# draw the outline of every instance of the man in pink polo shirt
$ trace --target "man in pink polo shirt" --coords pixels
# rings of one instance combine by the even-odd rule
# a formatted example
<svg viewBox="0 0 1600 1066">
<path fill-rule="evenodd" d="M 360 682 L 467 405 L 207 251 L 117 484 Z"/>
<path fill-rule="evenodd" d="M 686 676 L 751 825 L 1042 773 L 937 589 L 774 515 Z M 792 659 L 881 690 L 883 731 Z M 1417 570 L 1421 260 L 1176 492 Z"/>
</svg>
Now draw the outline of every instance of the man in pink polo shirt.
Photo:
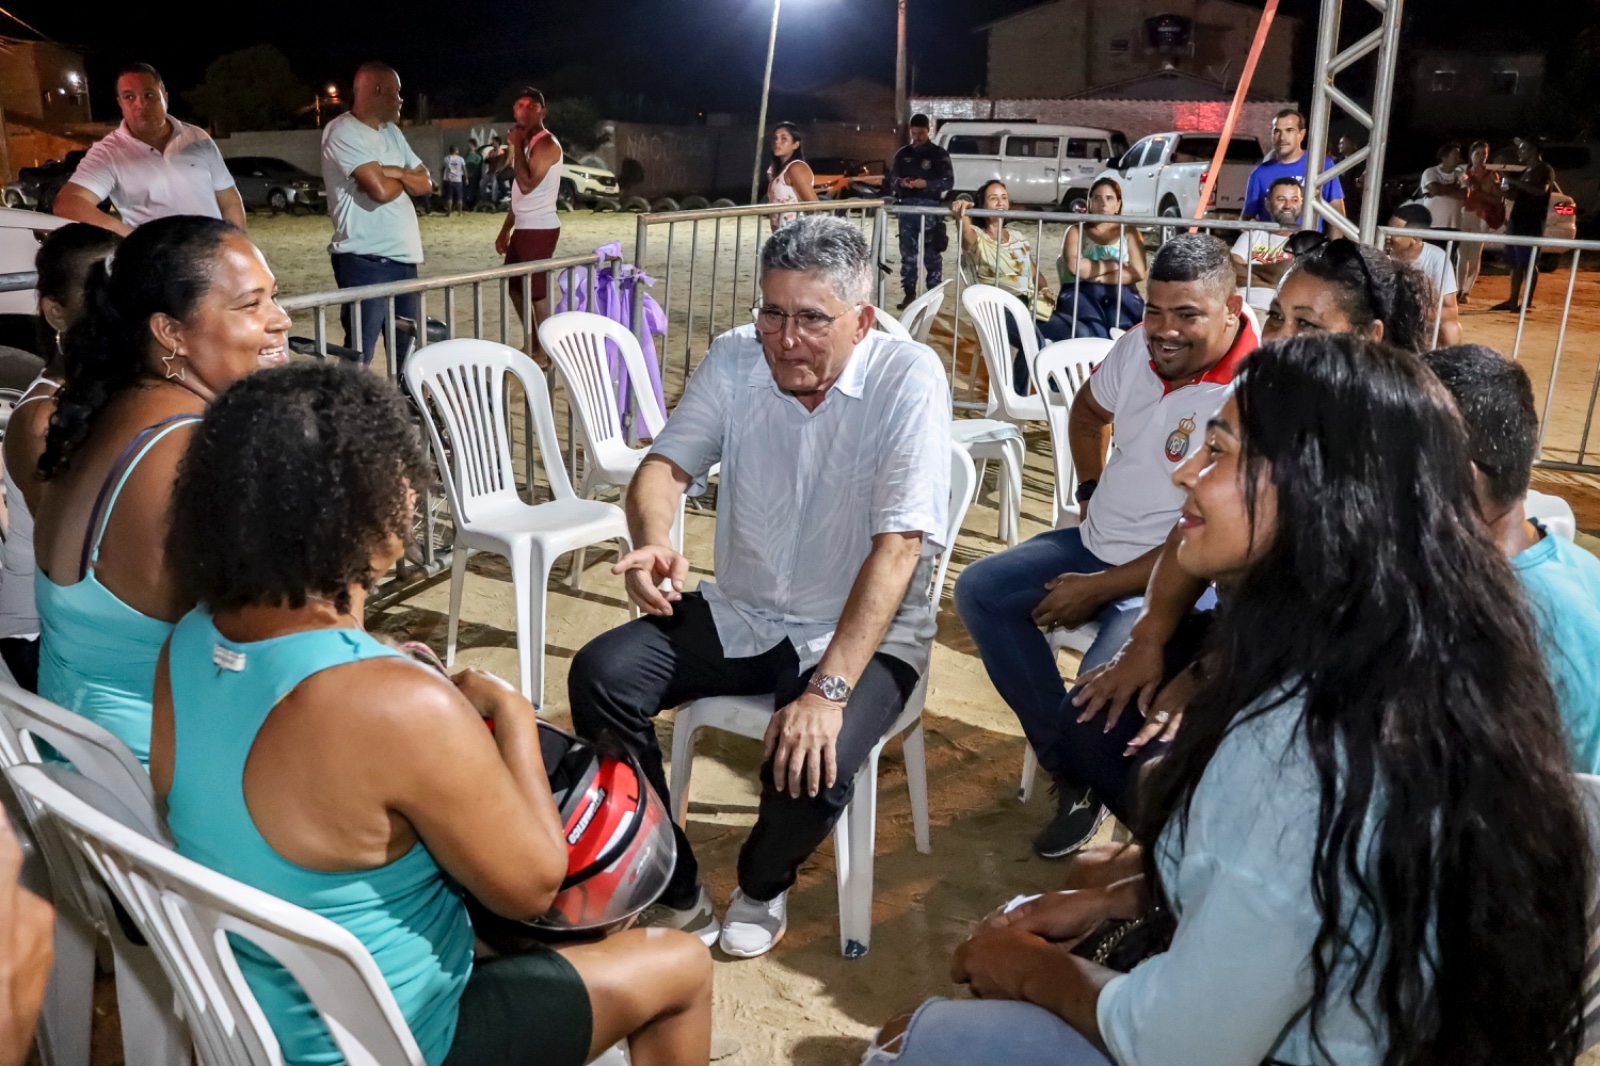
<svg viewBox="0 0 1600 1066">
<path fill-rule="evenodd" d="M 1166 242 L 1151 262 L 1144 323 L 1120 337 L 1072 404 L 1068 435 L 1079 482 L 1077 497 L 1084 520 L 1080 526 L 1052 530 L 967 567 L 956 584 L 956 606 L 998 691 L 1019 718 L 1031 745 L 1056 782 L 1059 813 L 1033 844 L 1046 859 L 1067 855 L 1092 838 L 1106 811 L 1086 786 L 1063 775 L 1056 747 L 1071 740 L 1069 726 L 1077 718 L 1044 631 L 1096 622 L 1100 629 L 1079 670 L 1083 674 L 1108 660 L 1121 646 L 1140 613 L 1143 594 L 1160 551 L 1178 519 L 1184 496 L 1171 480 L 1173 471 L 1204 439 L 1204 426 L 1226 400 L 1236 367 L 1260 342 L 1237 296 L 1229 247 L 1207 234 L 1181 234 Z M 1106 428 L 1113 430 L 1108 455 Z"/>
</svg>

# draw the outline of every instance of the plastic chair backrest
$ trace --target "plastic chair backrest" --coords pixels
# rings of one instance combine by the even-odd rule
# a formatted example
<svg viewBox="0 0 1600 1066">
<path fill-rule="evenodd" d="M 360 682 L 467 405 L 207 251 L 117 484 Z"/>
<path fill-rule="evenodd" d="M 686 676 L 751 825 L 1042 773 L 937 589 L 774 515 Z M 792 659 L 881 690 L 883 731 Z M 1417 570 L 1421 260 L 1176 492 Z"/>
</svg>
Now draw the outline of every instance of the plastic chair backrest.
<svg viewBox="0 0 1600 1066">
<path fill-rule="evenodd" d="M 462 338 L 439 342 L 418 350 L 407 359 L 404 372 L 411 393 L 423 414 L 453 511 L 459 521 L 470 526 L 485 507 L 519 500 L 513 466 L 507 386 L 508 375 L 516 378 L 524 390 L 545 473 L 556 499 L 576 498 L 561 457 L 545 378 L 535 363 L 525 355 L 505 345 L 486 340 Z M 450 448 L 439 428 L 442 417 Z"/>
<path fill-rule="evenodd" d="M 1537 518 L 1554 534 L 1569 541 L 1574 541 L 1577 527 L 1575 514 L 1571 506 L 1564 498 L 1529 489 L 1524 502 L 1525 512 L 1529 518 Z"/>
<path fill-rule="evenodd" d="M 1047 413 L 1054 464 L 1056 519 L 1060 519 L 1068 508 L 1075 506 L 1076 475 L 1067 436 L 1070 410 L 1077 391 L 1086 384 L 1092 371 L 1108 354 L 1115 342 L 1109 339 L 1089 337 L 1054 342 L 1041 349 L 1034 363 L 1035 380 L 1043 385 L 1041 392 Z"/>
<path fill-rule="evenodd" d="M 573 311 L 554 315 L 541 324 L 538 331 L 540 343 L 560 371 L 569 393 L 569 401 L 575 409 L 586 447 L 601 450 L 626 446 L 616 383 L 612 378 L 607 341 L 616 345 L 626 369 L 633 401 L 643 423 L 643 436 L 656 437 L 665 425 L 665 414 L 659 409 L 640 345 L 630 331 L 620 323 L 590 312 Z"/>
<path fill-rule="evenodd" d="M 37 742 L 46 742 L 82 776 L 99 784 L 137 819 L 139 829 L 153 839 L 167 844 L 171 838 L 157 809 L 150 777 L 126 746 L 106 729 L 12 684 L 0 683 L 0 769 L 44 762 Z M 52 886 L 59 902 L 64 899 L 104 933 L 114 919 L 99 885 L 80 855 L 60 834 L 56 825 L 22 795 L 17 798 L 52 875 Z"/>
<path fill-rule="evenodd" d="M 933 601 L 936 606 L 941 598 L 950 561 L 966 515 L 977 493 L 978 481 L 975 464 L 964 447 L 953 443 L 951 450 L 951 473 L 945 542 L 946 546 L 938 561 L 934 582 L 931 588 Z"/>
<path fill-rule="evenodd" d="M 904 327 L 902 323 L 884 309 L 875 306 L 874 326 L 898 340 L 910 341 L 914 340 L 912 333 Z"/>
<path fill-rule="evenodd" d="M 1253 285 L 1248 287 L 1239 287 L 1236 291 L 1243 299 L 1245 304 L 1260 313 L 1264 314 L 1270 310 L 1271 303 L 1276 295 L 1276 289 L 1268 286 Z"/>
<path fill-rule="evenodd" d="M 237 964 L 229 934 L 251 943 L 286 968 L 311 1000 L 350 1066 L 423 1066 L 424 1059 L 380 971 L 360 941 L 336 923 L 210 870 L 124 826 L 56 783 L 40 767 L 22 766 L 7 771 L 14 788 L 50 815 L 115 893 L 156 954 L 181 1001 L 202 1063 L 235 1066 L 267 1066 L 281 1061 L 277 1041 Z"/>
<path fill-rule="evenodd" d="M 940 312 L 949 287 L 954 283 L 953 279 L 945 281 L 929 290 L 910 304 L 901 315 L 899 320 L 916 342 L 926 344 L 933 323 Z"/>
<path fill-rule="evenodd" d="M 1021 343 L 1025 365 L 1032 366 L 1038 352 L 1037 337 L 1031 314 L 1020 299 L 995 286 L 973 284 L 962 291 L 962 303 L 974 325 L 990 379 L 990 407 L 1010 417 L 1027 417 L 1014 412 L 1015 400 L 1013 362 L 1006 318 L 1014 324 Z"/>
</svg>

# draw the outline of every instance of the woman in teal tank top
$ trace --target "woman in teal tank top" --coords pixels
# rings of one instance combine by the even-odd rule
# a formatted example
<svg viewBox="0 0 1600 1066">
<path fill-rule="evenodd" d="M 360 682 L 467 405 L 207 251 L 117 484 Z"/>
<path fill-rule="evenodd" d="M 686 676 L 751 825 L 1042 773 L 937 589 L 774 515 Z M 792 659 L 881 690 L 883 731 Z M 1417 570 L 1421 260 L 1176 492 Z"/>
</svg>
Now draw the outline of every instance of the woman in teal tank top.
<svg viewBox="0 0 1600 1066">
<path fill-rule="evenodd" d="M 200 604 L 178 623 L 156 669 L 150 769 L 180 853 L 340 924 L 366 945 L 430 1066 L 578 1065 L 625 1038 L 637 1066 L 704 1064 L 709 1056 L 711 971 L 708 952 L 698 939 L 672 930 L 631 930 L 592 944 L 475 961 L 467 895 L 504 919 L 527 920 L 547 911 L 568 868 L 565 840 L 539 752 L 536 711 L 513 687 L 471 670 L 450 680 L 377 642 L 361 626 L 368 588 L 402 556 L 416 505 L 411 486 L 430 478 L 414 425 L 396 391 L 373 376 L 310 362 L 264 373 L 237 384 L 212 407 L 196 432 L 174 490 L 168 557 L 179 561 Z M 288 972 L 258 950 L 235 939 L 234 951 L 290 1066 L 329 1066 L 342 1060 L 324 1024 Z"/>
<path fill-rule="evenodd" d="M 103 726 L 119 737 L 142 762 L 148 758 L 151 694 L 157 656 L 175 621 L 193 603 L 162 553 L 171 483 L 194 423 L 212 396 L 258 367 L 283 361 L 289 319 L 274 300 L 275 281 L 259 251 L 233 225 L 188 215 L 149 222 L 121 243 L 114 257 L 91 266 L 85 290 L 85 314 L 64 338 L 67 383 L 60 389 L 39 468 L 44 483 L 37 515 L 35 595 L 41 628 L 39 694 Z"/>
</svg>

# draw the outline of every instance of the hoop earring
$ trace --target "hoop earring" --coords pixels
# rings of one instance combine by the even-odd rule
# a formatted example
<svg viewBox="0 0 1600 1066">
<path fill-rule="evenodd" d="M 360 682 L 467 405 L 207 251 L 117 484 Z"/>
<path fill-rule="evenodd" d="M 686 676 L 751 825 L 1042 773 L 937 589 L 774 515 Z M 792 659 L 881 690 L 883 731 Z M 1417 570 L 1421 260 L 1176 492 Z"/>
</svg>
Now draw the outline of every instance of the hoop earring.
<svg viewBox="0 0 1600 1066">
<path fill-rule="evenodd" d="M 166 380 L 176 380 L 181 382 L 185 380 L 185 369 L 181 367 L 174 371 L 171 363 L 179 354 L 174 350 L 169 352 L 162 358 Z"/>
</svg>

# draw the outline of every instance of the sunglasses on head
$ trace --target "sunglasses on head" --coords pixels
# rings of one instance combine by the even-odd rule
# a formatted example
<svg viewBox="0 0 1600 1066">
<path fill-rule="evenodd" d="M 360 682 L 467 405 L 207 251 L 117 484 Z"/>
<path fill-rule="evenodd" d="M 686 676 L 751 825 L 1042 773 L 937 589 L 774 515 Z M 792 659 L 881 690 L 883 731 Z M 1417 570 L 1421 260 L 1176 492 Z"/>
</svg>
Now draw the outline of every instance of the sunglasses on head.
<svg viewBox="0 0 1600 1066">
<path fill-rule="evenodd" d="M 1357 265 L 1361 274 L 1367 303 L 1375 320 L 1386 320 L 1390 317 L 1387 303 L 1382 297 L 1361 245 L 1352 239 L 1327 240 L 1313 254 L 1322 256 L 1335 266 L 1347 265 L 1351 260 Z"/>
</svg>

